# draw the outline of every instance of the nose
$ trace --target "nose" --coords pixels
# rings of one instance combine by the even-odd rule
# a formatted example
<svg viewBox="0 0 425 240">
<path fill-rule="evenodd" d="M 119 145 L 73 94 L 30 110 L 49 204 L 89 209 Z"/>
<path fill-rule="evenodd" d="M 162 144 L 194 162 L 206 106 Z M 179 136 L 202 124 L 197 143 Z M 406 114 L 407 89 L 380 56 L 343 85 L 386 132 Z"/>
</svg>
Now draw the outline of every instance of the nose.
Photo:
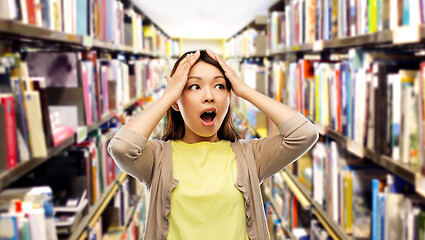
<svg viewBox="0 0 425 240">
<path fill-rule="evenodd" d="M 204 103 L 213 102 L 214 102 L 214 97 L 212 91 L 209 89 L 204 89 L 203 100 Z"/>
</svg>

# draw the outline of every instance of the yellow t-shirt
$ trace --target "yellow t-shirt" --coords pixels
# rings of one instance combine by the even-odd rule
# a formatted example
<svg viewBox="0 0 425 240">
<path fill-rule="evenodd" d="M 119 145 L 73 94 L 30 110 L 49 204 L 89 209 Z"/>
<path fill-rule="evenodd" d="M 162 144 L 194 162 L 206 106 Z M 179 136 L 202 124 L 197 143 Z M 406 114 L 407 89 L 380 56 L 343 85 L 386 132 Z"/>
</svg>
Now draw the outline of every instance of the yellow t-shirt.
<svg viewBox="0 0 425 240">
<path fill-rule="evenodd" d="M 201 142 L 193 144 L 188 144 L 181 141 L 172 141 L 173 176 L 179 181 L 178 185 L 174 188 L 171 194 L 171 208 L 168 216 L 169 220 L 169 231 L 167 236 L 167 240 L 218 239 L 247 240 L 248 238 L 246 230 L 246 219 L 243 194 L 233 185 L 237 179 L 237 168 L 235 155 L 229 141 L 209 142 Z"/>
</svg>

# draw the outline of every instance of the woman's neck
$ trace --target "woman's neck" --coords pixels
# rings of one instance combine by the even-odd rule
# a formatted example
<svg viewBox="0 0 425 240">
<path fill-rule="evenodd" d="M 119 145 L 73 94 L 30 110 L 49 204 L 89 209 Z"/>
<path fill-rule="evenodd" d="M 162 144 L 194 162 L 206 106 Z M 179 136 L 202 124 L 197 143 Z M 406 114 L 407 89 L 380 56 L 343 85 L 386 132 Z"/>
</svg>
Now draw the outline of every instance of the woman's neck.
<svg viewBox="0 0 425 240">
<path fill-rule="evenodd" d="M 191 135 L 185 134 L 181 140 L 182 141 L 186 143 L 191 144 L 201 142 L 216 142 L 220 141 L 220 140 L 217 135 L 218 134 L 214 134 L 213 136 L 208 137 L 204 137 L 197 135 Z"/>
</svg>

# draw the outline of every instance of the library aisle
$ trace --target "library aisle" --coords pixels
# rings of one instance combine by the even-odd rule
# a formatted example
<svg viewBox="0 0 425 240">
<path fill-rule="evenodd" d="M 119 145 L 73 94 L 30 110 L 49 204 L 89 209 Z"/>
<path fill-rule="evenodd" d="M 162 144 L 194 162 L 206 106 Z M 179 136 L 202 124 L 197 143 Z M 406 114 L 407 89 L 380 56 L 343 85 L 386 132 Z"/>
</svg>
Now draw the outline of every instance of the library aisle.
<svg viewBox="0 0 425 240">
<path fill-rule="evenodd" d="M 228 4 L 246 4 L 246 9 L 252 8 L 247 21 L 235 29 L 237 16 L 225 26 L 201 26 L 206 32 L 221 29 L 223 34 L 203 36 L 197 22 L 214 15 L 207 11 L 214 4 L 193 4 L 199 10 L 189 24 L 180 22 L 178 18 L 159 14 L 166 4 L 158 6 L 136 0 L 0 0 L 0 240 L 108 239 L 143 240 L 148 215 L 150 192 L 146 186 L 120 170 L 106 148 L 118 129 L 158 100 L 166 90 L 167 80 L 177 59 L 187 50 L 210 49 L 219 54 L 247 85 L 259 92 L 303 114 L 320 132 L 319 140 L 302 156 L 261 184 L 262 203 L 270 239 L 325 240 L 332 239 L 425 240 L 425 2 L 420 0 L 263 0 L 262 5 L 233 0 Z M 234 124 L 243 139 L 264 138 L 278 134 L 278 129 L 267 116 L 250 103 L 232 94 L 230 105 Z M 162 118 L 149 139 L 161 139 L 167 126 L 166 118 Z M 182 26 L 192 30 L 190 36 L 178 33 Z M 250 207 L 248 200 L 243 206 Z"/>
</svg>

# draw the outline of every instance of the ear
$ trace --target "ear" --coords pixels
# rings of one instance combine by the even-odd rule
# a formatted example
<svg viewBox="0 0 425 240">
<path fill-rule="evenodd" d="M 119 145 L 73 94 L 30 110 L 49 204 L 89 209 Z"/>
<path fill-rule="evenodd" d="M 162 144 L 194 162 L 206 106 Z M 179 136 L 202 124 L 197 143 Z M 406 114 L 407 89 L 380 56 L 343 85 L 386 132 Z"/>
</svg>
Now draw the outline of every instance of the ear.
<svg viewBox="0 0 425 240">
<path fill-rule="evenodd" d="M 180 111 L 179 108 L 178 104 L 177 103 L 176 101 L 175 103 L 173 103 L 171 107 L 176 111 Z"/>
</svg>

